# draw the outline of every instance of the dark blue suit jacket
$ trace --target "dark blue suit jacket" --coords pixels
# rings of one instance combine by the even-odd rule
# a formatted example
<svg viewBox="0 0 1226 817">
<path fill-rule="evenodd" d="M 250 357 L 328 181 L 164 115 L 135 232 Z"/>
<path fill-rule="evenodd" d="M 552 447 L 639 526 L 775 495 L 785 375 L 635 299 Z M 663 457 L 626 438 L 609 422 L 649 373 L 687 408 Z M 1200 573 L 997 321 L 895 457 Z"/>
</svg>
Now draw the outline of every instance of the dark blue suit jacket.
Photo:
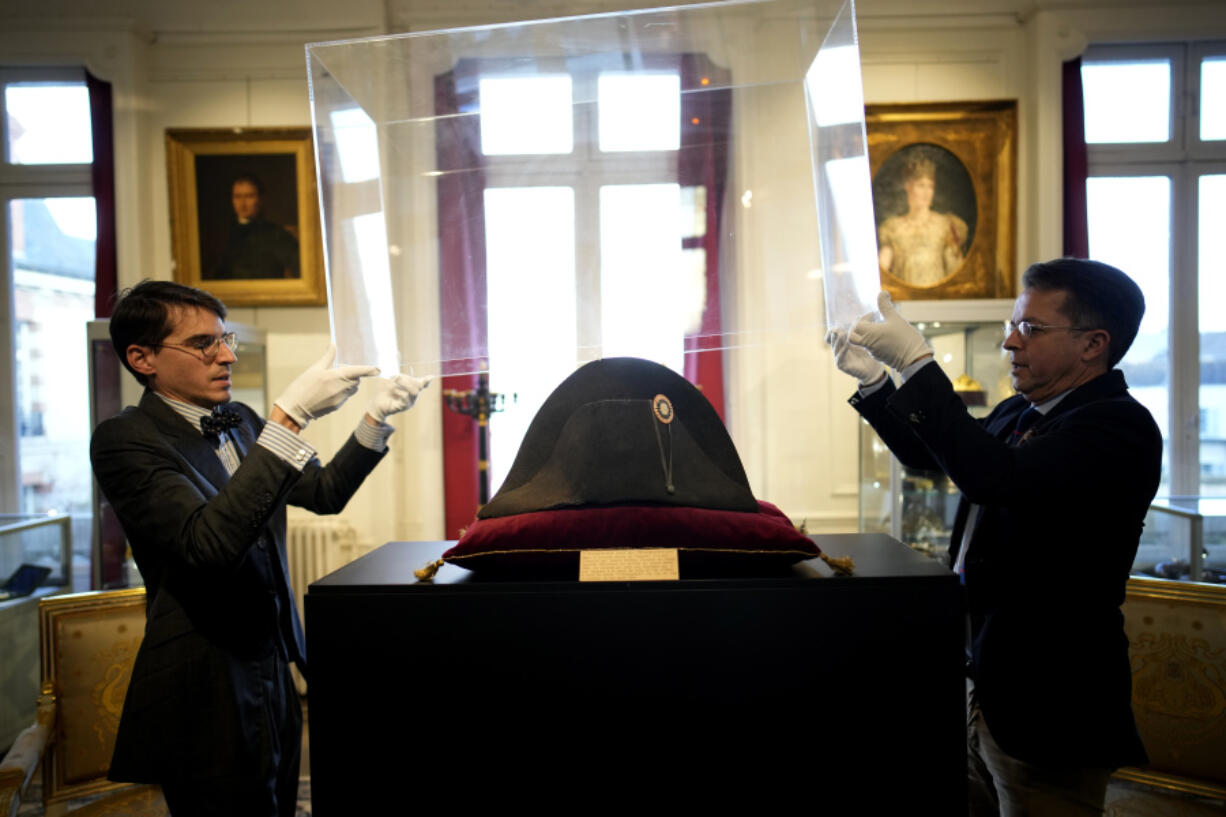
<svg viewBox="0 0 1226 817">
<path fill-rule="evenodd" d="M 229 477 L 212 444 L 153 393 L 147 390 L 139 404 L 100 424 L 91 439 L 91 461 L 100 486 L 120 520 L 147 588 L 147 623 L 125 701 L 110 773 L 111 779 L 142 782 L 195 780 L 238 774 L 270 775 L 274 732 L 262 696 L 261 662 L 274 649 L 306 670 L 305 641 L 288 579 L 285 543 L 287 502 L 325 514 L 339 512 L 383 455 L 363 447 L 351 437 L 325 469 L 313 458 L 301 473 L 255 442 L 264 421 L 244 404 L 231 404 L 243 418 L 236 434 L 241 466 Z"/>
<path fill-rule="evenodd" d="M 1047 766 L 1112 767 L 1142 763 L 1146 760 L 1131 711 L 1131 677 L 1121 607 L 1147 509 L 1160 482 L 1162 439 L 1149 411 L 1129 395 L 1122 373 L 1115 369 L 1075 389 L 1033 427 L 1020 444 L 1010 447 L 1005 442 L 1028 403 L 1020 394 L 1002 402 L 981 422 L 971 417 L 938 365 L 927 365 L 897 390 L 890 384 L 864 399 L 854 395 L 851 401 L 905 466 L 943 470 L 963 493 L 952 535 L 951 560 L 957 559 L 971 502 L 981 505 L 965 562 L 965 584 L 972 639 L 971 673 L 985 721 L 1000 746 L 1016 758 Z"/>
</svg>

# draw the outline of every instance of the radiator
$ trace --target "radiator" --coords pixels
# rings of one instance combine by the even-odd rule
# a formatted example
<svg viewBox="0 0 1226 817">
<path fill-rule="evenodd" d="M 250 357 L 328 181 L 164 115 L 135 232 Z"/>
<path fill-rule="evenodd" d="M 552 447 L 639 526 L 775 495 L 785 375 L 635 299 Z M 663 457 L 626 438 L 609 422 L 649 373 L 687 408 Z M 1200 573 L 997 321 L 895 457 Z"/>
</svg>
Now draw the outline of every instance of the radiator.
<svg viewBox="0 0 1226 817">
<path fill-rule="evenodd" d="M 337 518 L 290 520 L 287 531 L 287 553 L 291 587 L 300 615 L 304 615 L 304 596 L 309 584 L 372 550 L 373 546 L 358 543 L 356 531 L 347 521 Z M 306 684 L 296 667 L 291 667 L 296 685 L 300 694 L 306 695 Z"/>
<path fill-rule="evenodd" d="M 372 549 L 368 546 L 358 546 L 356 530 L 346 521 L 339 518 L 292 520 L 288 526 L 287 552 L 291 585 L 300 613 L 303 609 L 303 597 L 310 583 L 336 570 Z"/>
</svg>

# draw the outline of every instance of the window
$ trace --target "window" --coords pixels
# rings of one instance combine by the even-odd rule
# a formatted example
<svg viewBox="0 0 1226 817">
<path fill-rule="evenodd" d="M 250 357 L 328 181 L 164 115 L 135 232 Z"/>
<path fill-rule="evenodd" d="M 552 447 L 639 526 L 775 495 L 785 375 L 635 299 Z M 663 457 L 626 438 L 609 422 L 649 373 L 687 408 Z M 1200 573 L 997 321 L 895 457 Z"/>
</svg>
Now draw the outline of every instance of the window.
<svg viewBox="0 0 1226 817">
<path fill-rule="evenodd" d="M 707 286 L 705 251 L 700 241 L 706 230 L 706 188 L 685 181 L 678 168 L 682 136 L 682 75 L 677 67 L 634 72 L 598 70 L 527 74 L 501 73 L 496 65 L 485 65 L 478 79 L 481 154 L 486 176 L 483 204 L 490 389 L 517 397 L 490 418 L 491 494 L 505 478 L 529 423 L 551 391 L 585 359 L 623 355 L 653 359 L 683 373 L 687 334 L 696 333 L 702 320 Z"/>
<path fill-rule="evenodd" d="M 1161 495 L 1226 495 L 1226 309 L 1226 252 L 1217 238 L 1218 226 L 1226 222 L 1226 42 L 1151 46 L 1092 47 L 1083 58 L 1082 68 L 1089 163 L 1088 193 L 1090 256 L 1120 267 L 1135 278 L 1145 293 L 1148 309 L 1137 339 L 1121 366 L 1137 399 L 1148 406 L 1162 430 L 1165 446 Z"/>
<path fill-rule="evenodd" d="M 91 533 L 91 472 L 87 465 L 90 430 L 85 325 L 94 315 L 94 290 L 96 221 L 90 174 L 93 155 L 88 94 L 81 69 L 0 69 L 0 95 L 5 111 L 0 127 L 0 230 L 4 251 L 0 269 L 0 300 L 9 330 L 0 334 L 0 355 L 11 397 L 0 403 L 0 445 L 17 455 L 0 461 L 0 511 L 25 513 L 66 512 L 73 514 L 74 570 L 79 588 L 88 586 Z"/>
</svg>

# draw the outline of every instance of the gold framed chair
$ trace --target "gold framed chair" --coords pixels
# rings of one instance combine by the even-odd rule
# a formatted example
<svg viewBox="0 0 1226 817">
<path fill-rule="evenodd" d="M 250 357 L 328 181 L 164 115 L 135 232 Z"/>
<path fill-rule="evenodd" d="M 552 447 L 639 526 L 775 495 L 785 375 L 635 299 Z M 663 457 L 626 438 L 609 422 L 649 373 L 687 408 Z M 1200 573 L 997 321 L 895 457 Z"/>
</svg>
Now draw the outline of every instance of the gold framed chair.
<svg viewBox="0 0 1226 817">
<path fill-rule="evenodd" d="M 1226 586 L 1141 578 L 1129 579 L 1124 610 L 1129 641 L 1133 684 L 1133 711 L 1151 762 L 1145 767 L 1119 769 L 1115 776 L 1157 796 L 1175 797 L 1191 804 L 1198 800 L 1209 800 L 1215 810 L 1226 797 Z M 1113 813 L 1131 813 L 1124 801 Z"/>
<path fill-rule="evenodd" d="M 14 816 L 40 758 L 42 762 L 43 801 L 46 815 L 85 817 L 108 814 L 141 816 L 168 814 L 159 787 L 114 783 L 106 779 L 122 706 L 145 625 L 145 588 L 51 596 L 39 601 L 41 691 L 35 723 L 23 732 L 0 764 L 0 814 Z M 93 797 L 93 801 L 68 811 L 69 801 Z"/>
</svg>

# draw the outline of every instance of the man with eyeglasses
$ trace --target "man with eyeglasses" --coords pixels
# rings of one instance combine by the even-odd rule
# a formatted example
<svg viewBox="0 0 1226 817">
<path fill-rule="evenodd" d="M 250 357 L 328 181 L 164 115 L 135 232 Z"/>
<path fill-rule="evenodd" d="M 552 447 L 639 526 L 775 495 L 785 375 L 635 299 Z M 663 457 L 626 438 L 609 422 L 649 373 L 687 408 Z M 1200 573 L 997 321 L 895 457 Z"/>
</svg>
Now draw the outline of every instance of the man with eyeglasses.
<svg viewBox="0 0 1226 817">
<path fill-rule="evenodd" d="M 1118 269 L 1095 261 L 1063 259 L 1033 265 L 1026 271 L 1004 342 L 1016 395 L 1000 403 L 983 421 L 972 418 L 933 357 L 923 336 L 898 315 L 885 292 L 879 298 L 880 323 L 866 315 L 850 330 L 829 333 L 838 367 L 861 382 L 851 401 L 905 466 L 943 470 L 963 492 L 951 538 L 951 564 L 963 581 L 968 612 L 968 769 L 971 814 L 1100 814 L 1112 770 L 1146 761 L 1131 710 L 1131 676 L 1121 607 L 1146 512 L 1160 482 L 1162 439 L 1149 411 L 1129 395 L 1119 363 L 1138 332 L 1145 302 L 1138 286 Z M 902 382 L 896 389 L 884 366 L 900 371 Z"/>
<path fill-rule="evenodd" d="M 172 815 L 293 815 L 296 811 L 302 724 L 300 703 L 288 666 L 295 661 L 306 674 L 305 640 L 288 579 L 285 543 L 287 503 L 325 514 L 338 513 L 387 451 L 388 415 L 411 408 L 425 382 L 403 374 L 382 382 L 359 427 L 326 467 L 320 464 L 313 447 L 298 436 L 309 422 L 339 408 L 377 368 L 361 366 L 333 367 L 334 349 L 298 377 L 276 400 L 266 422 L 247 406 L 229 401 L 236 346 L 234 333 L 225 332 L 225 305 L 206 292 L 166 281 L 144 281 L 121 295 L 109 323 L 113 347 L 124 365 L 146 389 L 138 405 L 98 425 L 91 442 L 91 461 L 100 486 L 123 527 L 147 588 L 147 623 L 124 704 L 109 775 L 114 780 L 160 783 Z"/>
</svg>

